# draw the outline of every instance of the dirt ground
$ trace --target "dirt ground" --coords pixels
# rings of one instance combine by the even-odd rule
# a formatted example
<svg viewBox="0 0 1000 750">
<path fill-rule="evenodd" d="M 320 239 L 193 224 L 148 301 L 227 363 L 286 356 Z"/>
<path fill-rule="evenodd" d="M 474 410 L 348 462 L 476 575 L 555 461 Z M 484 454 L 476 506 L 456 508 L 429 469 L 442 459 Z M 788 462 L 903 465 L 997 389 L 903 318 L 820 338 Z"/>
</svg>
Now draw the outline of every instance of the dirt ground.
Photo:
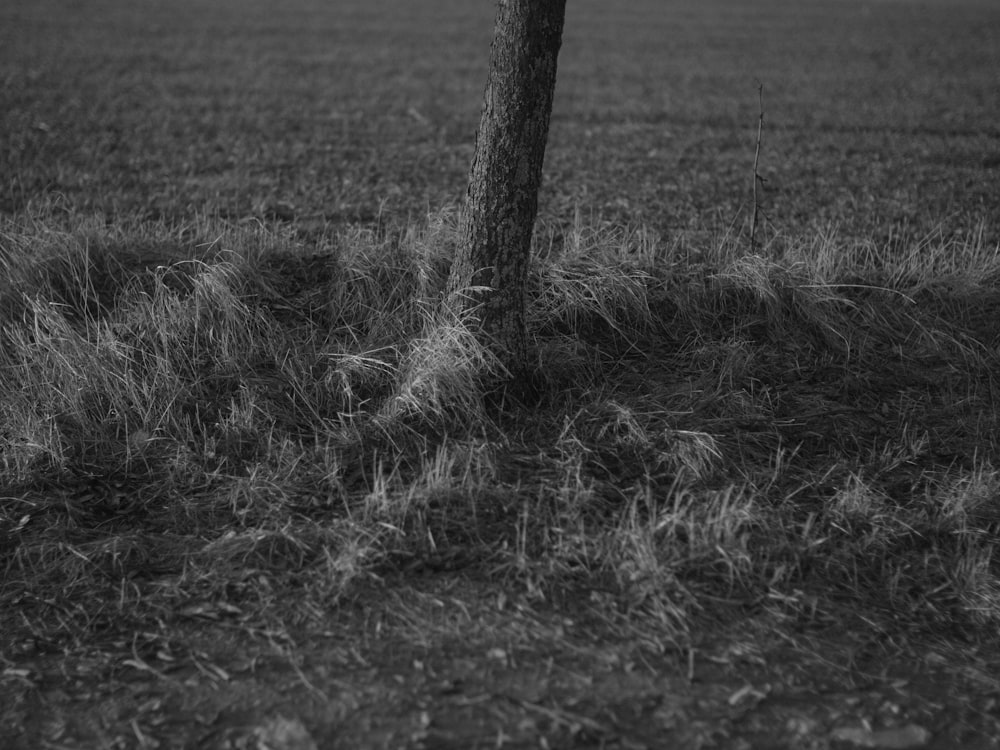
<svg viewBox="0 0 1000 750">
<path fill-rule="evenodd" d="M 705 621 L 714 623 L 681 648 L 658 641 L 656 623 L 641 613 L 622 611 L 596 591 L 567 593 L 563 603 L 505 596 L 504 587 L 461 572 L 430 573 L 397 585 L 391 579 L 375 583 L 337 612 L 297 613 L 303 621 L 247 630 L 237 606 L 195 601 L 153 631 L 127 635 L 124 628 L 109 628 L 108 641 L 83 647 L 21 640 L 4 649 L 0 733 L 8 750 L 43 748 L 250 748 L 290 750 L 313 748 L 853 748 L 995 748 L 1000 746 L 1000 658 L 995 643 L 961 643 L 878 623 L 857 612 L 812 612 L 776 600 L 753 609 L 721 607 Z"/>
</svg>

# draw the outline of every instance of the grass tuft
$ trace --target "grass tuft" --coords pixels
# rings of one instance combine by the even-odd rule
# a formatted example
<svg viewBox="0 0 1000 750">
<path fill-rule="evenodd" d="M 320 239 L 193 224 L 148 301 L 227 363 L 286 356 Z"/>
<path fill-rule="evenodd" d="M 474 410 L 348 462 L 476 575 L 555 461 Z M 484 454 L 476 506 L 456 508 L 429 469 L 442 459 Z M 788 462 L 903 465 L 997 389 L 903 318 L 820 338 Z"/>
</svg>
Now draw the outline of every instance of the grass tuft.
<svg viewBox="0 0 1000 750">
<path fill-rule="evenodd" d="M 502 375 L 502 365 L 488 347 L 476 336 L 470 320 L 457 316 L 446 307 L 433 317 L 428 318 L 424 331 L 411 344 L 401 363 L 398 388 L 381 412 L 381 416 L 390 419 L 414 419 L 430 427 L 463 431 L 481 429 L 488 423 L 483 402 L 485 385 Z"/>
</svg>

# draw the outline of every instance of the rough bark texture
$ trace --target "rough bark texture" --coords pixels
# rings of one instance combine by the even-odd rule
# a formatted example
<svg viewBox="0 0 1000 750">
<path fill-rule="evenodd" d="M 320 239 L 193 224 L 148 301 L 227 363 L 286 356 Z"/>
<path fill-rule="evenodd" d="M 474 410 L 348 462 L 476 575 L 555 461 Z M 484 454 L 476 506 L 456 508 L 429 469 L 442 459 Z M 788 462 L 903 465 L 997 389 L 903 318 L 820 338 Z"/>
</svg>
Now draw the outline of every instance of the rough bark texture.
<svg viewBox="0 0 1000 750">
<path fill-rule="evenodd" d="M 500 0 L 491 52 L 490 67 L 462 222 L 462 243 L 453 262 L 449 283 L 449 300 L 465 310 L 474 308 L 482 331 L 515 380 L 527 374 L 525 323 L 525 281 L 556 78 L 557 58 L 563 30 L 566 0 Z"/>
</svg>

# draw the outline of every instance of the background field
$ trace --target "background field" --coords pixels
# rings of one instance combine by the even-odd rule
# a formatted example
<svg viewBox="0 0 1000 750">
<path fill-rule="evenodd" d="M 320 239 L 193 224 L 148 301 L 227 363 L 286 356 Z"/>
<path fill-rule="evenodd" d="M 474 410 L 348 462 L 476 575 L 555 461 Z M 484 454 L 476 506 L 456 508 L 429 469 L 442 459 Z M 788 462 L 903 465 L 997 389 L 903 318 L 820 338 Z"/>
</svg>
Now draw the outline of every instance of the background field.
<svg viewBox="0 0 1000 750">
<path fill-rule="evenodd" d="M 494 9 L 488 0 L 72 2 L 6 0 L 0 8 L 0 745 L 7 747 L 814 747 L 998 747 L 1000 454 L 996 375 L 1000 360 L 1000 9 L 994 2 L 570 0 L 531 273 L 528 314 L 542 382 L 537 403 L 497 405 L 481 385 L 491 361 L 461 322 L 436 314 L 478 123 Z M 762 244 L 751 249 L 747 234 L 759 111 L 758 85 L 763 83 Z"/>
<path fill-rule="evenodd" d="M 380 211 L 390 217 L 418 216 L 461 198 L 477 120 L 492 22 L 492 3 L 442 0 L 416 7 L 384 0 L 361 4 L 288 3 L 277 12 L 267 3 L 76 4 L 12 1 L 4 6 L 3 210 L 9 212 L 43 196 L 64 195 L 71 205 L 109 213 L 133 213 L 184 221 L 196 213 L 243 219 L 277 203 L 290 203 L 297 218 L 314 222 L 372 219 Z M 786 235 L 837 229 L 852 237 L 882 237 L 888 230 L 965 232 L 997 217 L 997 70 L 1000 64 L 996 11 L 987 4 L 894 2 L 716 3 L 628 3 L 620 8 L 583 0 L 569 11 L 547 165 L 542 214 L 565 221 L 575 208 L 671 234 L 730 222 L 747 200 L 758 111 L 757 82 L 765 86 L 766 126 L 762 166 L 772 221 Z"/>
</svg>

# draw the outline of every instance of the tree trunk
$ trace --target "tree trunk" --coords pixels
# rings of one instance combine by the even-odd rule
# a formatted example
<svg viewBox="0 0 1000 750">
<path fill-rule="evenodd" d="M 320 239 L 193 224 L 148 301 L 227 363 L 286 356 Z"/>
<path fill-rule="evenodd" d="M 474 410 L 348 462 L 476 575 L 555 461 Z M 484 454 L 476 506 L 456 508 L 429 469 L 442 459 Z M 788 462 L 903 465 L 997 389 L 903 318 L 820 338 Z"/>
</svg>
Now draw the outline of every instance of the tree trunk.
<svg viewBox="0 0 1000 750">
<path fill-rule="evenodd" d="M 556 78 L 557 58 L 561 43 L 566 0 L 499 0 L 490 66 L 461 226 L 461 244 L 454 259 L 448 285 L 449 300 L 458 310 L 473 311 L 483 336 L 516 381 L 528 374 L 525 323 L 525 289 L 529 254 Z"/>
</svg>

